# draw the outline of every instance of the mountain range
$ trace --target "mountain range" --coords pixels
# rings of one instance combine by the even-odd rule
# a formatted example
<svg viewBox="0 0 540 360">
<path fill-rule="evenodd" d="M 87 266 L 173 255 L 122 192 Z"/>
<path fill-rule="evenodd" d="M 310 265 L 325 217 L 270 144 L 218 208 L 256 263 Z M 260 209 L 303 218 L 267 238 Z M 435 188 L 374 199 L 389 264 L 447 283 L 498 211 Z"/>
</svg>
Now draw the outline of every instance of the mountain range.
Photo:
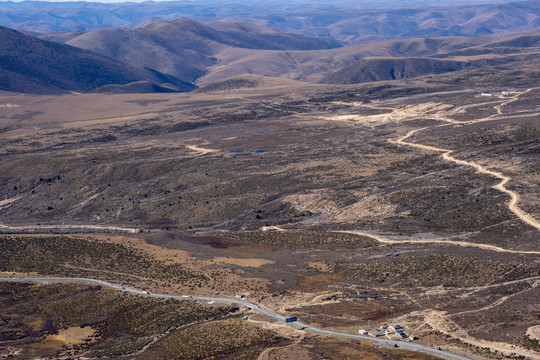
<svg viewBox="0 0 540 360">
<path fill-rule="evenodd" d="M 186 18 L 179 18 L 168 21 L 157 20 L 141 28 L 133 29 L 107 29 L 88 32 L 67 40 L 67 44 L 99 53 L 120 61 L 143 67 L 150 67 L 164 73 L 170 74 L 188 82 L 193 82 L 204 75 L 209 67 L 218 65 L 218 53 L 240 49 L 265 50 L 316 50 L 340 47 L 339 42 L 329 39 L 321 39 L 298 35 L 285 34 L 274 30 L 247 23 L 237 22 L 217 22 L 202 24 Z"/>
<path fill-rule="evenodd" d="M 35 33 L 89 31 L 107 28 L 135 28 L 142 27 L 158 19 L 169 20 L 180 17 L 186 17 L 202 23 L 217 21 L 243 21 L 274 29 L 283 32 L 330 38 L 346 44 L 351 44 L 409 38 L 451 36 L 468 36 L 516 33 L 534 31 L 540 27 L 540 3 L 534 0 L 516 2 L 492 1 L 438 1 L 435 7 L 432 1 L 401 1 L 395 0 L 371 1 L 343 1 L 335 2 L 309 1 L 288 2 L 275 0 L 271 2 L 257 1 L 239 4 L 209 1 L 177 1 L 111 4 L 77 2 L 61 3 L 35 2 L 3 3 L 0 13 L 0 25 Z"/>
<path fill-rule="evenodd" d="M 508 66 L 522 67 L 535 63 L 540 53 L 540 32 L 462 36 L 427 37 L 399 39 L 403 35 L 393 34 L 397 39 L 349 45 L 355 39 L 335 40 L 344 38 L 338 33 L 325 38 L 283 32 L 244 21 L 216 21 L 201 23 L 185 17 L 168 20 L 141 21 L 138 28 L 115 28 L 86 31 L 24 34 L 8 28 L 0 28 L 0 90 L 20 92 L 48 93 L 104 91 L 109 92 L 142 92 L 187 91 L 231 78 L 251 74 L 316 83 L 344 84 L 405 79 L 423 76 Z M 438 18 L 438 22 L 428 21 L 423 26 L 424 30 L 436 28 L 435 23 L 451 25 L 455 28 L 467 25 L 468 31 L 478 26 L 481 17 L 484 25 L 509 27 L 513 29 L 534 28 L 539 20 L 535 12 L 540 7 L 535 1 L 515 3 L 454 7 L 453 20 L 444 14 L 449 8 L 405 10 L 369 10 L 378 15 L 373 19 L 358 22 L 355 27 L 374 26 L 380 21 L 393 23 L 396 27 L 406 23 L 405 18 L 416 23 L 422 16 L 426 19 Z M 307 33 L 311 25 L 318 24 L 319 28 L 348 23 L 352 26 L 359 13 L 366 14 L 368 10 L 352 10 L 335 17 L 336 11 L 332 10 L 321 18 L 305 16 L 301 21 L 309 21 L 303 31 Z M 461 18 L 469 18 L 468 23 L 459 23 Z M 523 22 L 515 21 L 516 17 L 528 20 Z M 365 31 L 357 36 L 367 36 L 369 32 Z"/>
<path fill-rule="evenodd" d="M 266 22 L 277 30 L 285 31 L 284 26 L 293 27 L 304 18 L 303 25 L 307 25 L 311 19 L 315 20 L 311 26 L 319 27 L 319 16 L 329 12 L 338 14 L 341 19 L 344 15 L 339 9 L 348 9 L 367 12 L 376 9 L 430 8 L 434 2 L 430 0 L 365 0 L 360 2 L 352 0 L 327 1 L 313 0 L 284 1 L 284 0 L 236 2 L 205 0 L 177 0 L 171 1 L 134 3 L 60 2 L 29 1 L 15 2 L 3 2 L 0 11 L 0 25 L 22 30 L 41 33 L 58 32 L 89 31 L 106 28 L 126 28 L 141 27 L 157 19 L 169 20 L 180 17 L 188 17 L 201 22 L 221 20 L 242 20 L 262 25 Z M 437 0 L 437 6 L 467 6 L 479 4 L 509 2 L 505 0 Z"/>
<path fill-rule="evenodd" d="M 43 40 L 30 36 L 8 28 L 0 27 L 0 90 L 28 93 L 54 93 L 99 91 L 103 86 L 116 84 L 116 92 L 156 92 L 189 91 L 194 89 L 195 85 L 151 69 L 126 64 L 93 52 L 71 46 Z"/>
<path fill-rule="evenodd" d="M 108 29 L 82 33 L 49 35 L 51 41 L 34 37 L 8 28 L 0 27 L 0 90 L 37 93 L 60 93 L 68 91 L 146 92 L 189 91 L 197 87 L 192 82 L 206 73 L 208 68 L 216 64 L 217 60 L 214 55 L 224 50 L 246 49 L 299 50 L 326 49 L 340 46 L 337 41 L 281 33 L 274 30 L 246 23 L 231 23 L 217 22 L 205 25 L 184 18 L 169 21 L 157 20 L 139 29 Z"/>
<path fill-rule="evenodd" d="M 310 12 L 300 14 L 270 15 L 255 16 L 249 17 L 249 21 L 290 33 L 298 33 L 311 36 L 328 37 L 350 44 L 382 41 L 392 39 L 397 39 L 450 36 L 470 36 L 517 33 L 534 31 L 540 28 L 540 3 L 535 0 L 498 4 L 447 6 L 412 7 L 407 9 L 392 8 L 388 9 L 358 9 Z"/>
</svg>

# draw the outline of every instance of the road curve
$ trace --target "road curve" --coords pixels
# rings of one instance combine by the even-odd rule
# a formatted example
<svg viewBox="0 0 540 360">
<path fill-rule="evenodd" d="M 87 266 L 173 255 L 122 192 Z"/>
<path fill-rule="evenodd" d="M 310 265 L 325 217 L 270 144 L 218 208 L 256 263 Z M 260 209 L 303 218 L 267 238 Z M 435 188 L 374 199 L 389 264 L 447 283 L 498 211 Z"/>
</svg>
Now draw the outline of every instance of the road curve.
<svg viewBox="0 0 540 360">
<path fill-rule="evenodd" d="M 286 317 L 282 315 L 266 310 L 251 302 L 239 299 L 226 297 L 213 297 L 180 295 L 174 295 L 151 293 L 144 292 L 144 291 L 119 285 L 96 279 L 86 278 L 42 277 L 14 277 L 10 278 L 0 278 L 0 281 L 29 282 L 79 282 L 94 283 L 118 290 L 140 295 L 158 298 L 185 300 L 214 301 L 238 305 L 247 307 L 261 314 L 280 321 L 285 321 Z M 316 333 L 345 338 L 369 341 L 377 345 L 387 345 L 392 346 L 397 345 L 402 349 L 424 353 L 440 357 L 446 359 L 469 360 L 468 358 L 442 350 L 440 350 L 416 343 L 395 340 L 379 339 L 320 329 L 298 322 L 292 324 L 297 328 Z"/>
</svg>

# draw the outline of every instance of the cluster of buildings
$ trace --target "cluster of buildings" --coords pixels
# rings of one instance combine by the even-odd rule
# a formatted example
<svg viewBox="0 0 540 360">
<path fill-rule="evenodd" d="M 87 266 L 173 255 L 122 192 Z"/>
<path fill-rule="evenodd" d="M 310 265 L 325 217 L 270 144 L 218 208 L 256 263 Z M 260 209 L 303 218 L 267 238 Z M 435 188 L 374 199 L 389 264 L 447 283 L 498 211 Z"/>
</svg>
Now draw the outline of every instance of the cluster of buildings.
<svg viewBox="0 0 540 360">
<path fill-rule="evenodd" d="M 490 97 L 494 94 L 488 93 L 481 93 L 480 96 L 489 97 Z M 501 93 L 500 94 L 505 96 L 511 94 L 507 91 L 501 91 Z"/>
<path fill-rule="evenodd" d="M 406 329 L 402 326 L 396 323 L 391 323 L 391 324 L 368 330 L 359 329 L 359 333 L 362 335 L 366 335 L 374 337 L 379 337 L 384 336 L 391 337 L 388 335 L 393 335 L 404 339 L 408 338 L 412 340 L 417 340 L 417 338 L 411 334 L 406 334 Z"/>
</svg>

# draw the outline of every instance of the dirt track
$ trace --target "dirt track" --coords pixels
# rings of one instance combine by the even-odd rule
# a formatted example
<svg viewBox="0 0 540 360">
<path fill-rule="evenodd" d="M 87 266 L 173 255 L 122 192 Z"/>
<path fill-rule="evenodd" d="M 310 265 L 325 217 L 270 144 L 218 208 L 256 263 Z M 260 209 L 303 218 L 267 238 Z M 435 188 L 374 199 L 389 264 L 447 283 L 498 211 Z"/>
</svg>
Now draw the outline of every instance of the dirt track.
<svg viewBox="0 0 540 360">
<path fill-rule="evenodd" d="M 513 356 L 517 355 L 532 359 L 538 359 L 538 353 L 513 345 L 505 343 L 478 339 L 472 337 L 462 328 L 454 322 L 450 320 L 446 313 L 442 311 L 432 310 L 426 310 L 424 313 L 424 319 L 425 323 L 434 329 L 451 338 L 457 339 L 465 343 L 483 348 L 487 348 L 493 351 L 497 351 L 508 356 Z"/>
<path fill-rule="evenodd" d="M 444 160 L 458 164 L 475 168 L 478 173 L 486 174 L 497 178 L 501 180 L 498 184 L 491 187 L 510 196 L 511 200 L 508 204 L 509 209 L 524 222 L 540 231 L 540 223 L 529 214 L 520 209 L 517 204 L 519 198 L 519 194 L 506 188 L 505 186 L 511 179 L 510 177 L 506 176 L 499 172 L 490 170 L 479 164 L 458 159 L 457 159 L 451 155 L 453 150 L 444 149 L 431 146 L 407 142 L 405 140 L 420 131 L 427 129 L 427 127 L 410 131 L 404 136 L 396 140 L 390 138 L 388 141 L 396 144 L 410 146 L 416 148 L 430 151 L 443 152 L 441 156 Z"/>
<path fill-rule="evenodd" d="M 420 244 L 443 244 L 459 246 L 466 247 L 473 247 L 485 250 L 500 252 L 504 253 L 525 254 L 529 254 L 540 255 L 540 251 L 525 251 L 511 250 L 505 249 L 492 245 L 475 243 L 460 241 L 456 241 L 440 239 L 432 239 L 410 240 L 393 240 L 376 235 L 367 233 L 360 231 L 350 230 L 345 231 L 336 231 L 342 233 L 347 233 L 367 237 L 378 241 L 385 244 L 401 244 L 405 243 Z"/>
<path fill-rule="evenodd" d="M 214 152 L 218 151 L 217 150 L 204 148 L 198 146 L 192 145 L 186 145 L 186 148 L 197 152 L 196 156 L 199 156 Z"/>
<path fill-rule="evenodd" d="M 409 131 L 406 135 L 398 139 L 387 139 L 392 143 L 429 151 L 442 152 L 441 157 L 445 160 L 460 165 L 472 167 L 479 173 L 492 176 L 501 180 L 500 182 L 492 187 L 493 188 L 510 196 L 510 200 L 508 204 L 508 208 L 525 223 L 540 230 L 540 222 L 524 211 L 517 205 L 519 198 L 519 194 L 511 190 L 507 189 L 505 185 L 512 180 L 511 177 L 505 175 L 497 171 L 491 170 L 477 163 L 458 159 L 452 156 L 453 150 L 445 149 L 432 146 L 420 144 L 404 141 L 418 132 L 428 129 L 429 127 L 422 128 Z M 450 120 L 443 114 L 438 113 L 435 118 L 446 122 L 466 124 L 495 120 L 495 115 L 479 119 L 463 122 L 458 122 L 454 120 Z M 494 107 L 498 115 L 502 115 L 502 107 L 518 100 L 520 96 L 529 92 L 534 89 L 531 88 L 517 93 L 506 101 Z M 433 106 L 430 110 L 439 109 L 442 107 Z M 406 111 L 402 116 L 409 115 L 409 111 Z"/>
</svg>

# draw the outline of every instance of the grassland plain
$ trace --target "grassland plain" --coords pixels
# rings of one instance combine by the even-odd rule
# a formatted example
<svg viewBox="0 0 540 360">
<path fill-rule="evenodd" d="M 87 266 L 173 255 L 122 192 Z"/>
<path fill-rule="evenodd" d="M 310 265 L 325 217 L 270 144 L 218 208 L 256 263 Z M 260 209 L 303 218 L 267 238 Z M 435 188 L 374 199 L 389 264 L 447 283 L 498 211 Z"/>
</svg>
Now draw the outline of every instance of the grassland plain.
<svg viewBox="0 0 540 360">
<path fill-rule="evenodd" d="M 393 321 L 402 323 L 425 344 L 438 346 L 475 359 L 538 358 L 538 340 L 528 335 L 537 324 L 540 269 L 537 228 L 519 217 L 512 208 L 510 195 L 496 186 L 502 179 L 476 170 L 472 163 L 507 176 L 506 189 L 517 195 L 516 205 L 534 221 L 540 220 L 538 152 L 538 88 L 465 87 L 457 74 L 391 83 L 335 87 L 313 85 L 276 91 L 262 87 L 180 95 L 82 95 L 53 98 L 1 96 L 0 103 L 21 103 L 21 107 L 5 109 L 0 171 L 0 230 L 6 234 L 0 238 L 3 277 L 16 273 L 95 277 L 155 291 L 182 294 L 244 294 L 247 298 L 284 315 L 297 316 L 307 323 L 351 333 Z M 240 352 L 249 358 L 272 347 L 280 348 L 265 353 L 297 350 L 315 358 L 327 353 L 310 339 L 291 339 L 266 319 L 260 328 L 244 328 L 255 336 L 239 349 L 223 344 L 218 356 Z M 146 349 L 156 356 L 172 357 L 186 350 L 170 344 L 192 333 L 235 332 L 249 324 L 224 321 L 173 331 Z M 104 102 L 95 109 L 69 106 L 70 101 L 82 104 L 98 97 Z M 336 341 L 336 346 L 354 356 L 354 344 Z M 445 150 L 462 163 L 443 157 Z M 114 114 L 107 118 L 105 108 L 114 107 Z M 76 321 L 63 330 L 81 326 Z M 17 345 L 10 339 L 3 347 Z M 57 116 L 65 108 L 69 116 Z M 279 335 L 265 332 L 268 326 Z"/>
</svg>

